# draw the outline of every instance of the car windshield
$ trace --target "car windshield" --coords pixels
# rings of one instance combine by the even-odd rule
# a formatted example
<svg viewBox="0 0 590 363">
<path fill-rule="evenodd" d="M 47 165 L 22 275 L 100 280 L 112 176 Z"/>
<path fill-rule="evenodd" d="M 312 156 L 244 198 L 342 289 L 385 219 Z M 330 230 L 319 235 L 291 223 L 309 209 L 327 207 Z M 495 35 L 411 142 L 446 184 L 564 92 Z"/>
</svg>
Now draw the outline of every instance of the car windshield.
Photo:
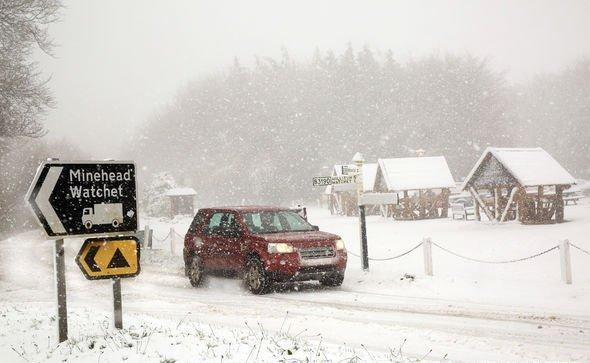
<svg viewBox="0 0 590 363">
<path fill-rule="evenodd" d="M 246 213 L 244 215 L 246 224 L 250 232 L 256 234 L 278 233 L 285 232 L 299 232 L 312 231 L 313 229 L 312 225 L 310 224 L 298 214 L 292 211 L 259 211 Z"/>
</svg>

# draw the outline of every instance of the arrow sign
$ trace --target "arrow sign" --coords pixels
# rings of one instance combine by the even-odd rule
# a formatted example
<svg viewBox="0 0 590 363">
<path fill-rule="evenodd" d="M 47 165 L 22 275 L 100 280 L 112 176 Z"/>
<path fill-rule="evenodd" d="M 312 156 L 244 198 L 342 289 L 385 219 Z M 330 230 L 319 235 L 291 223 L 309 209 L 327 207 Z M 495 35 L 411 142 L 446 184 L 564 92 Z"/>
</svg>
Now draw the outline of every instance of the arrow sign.
<svg viewBox="0 0 590 363">
<path fill-rule="evenodd" d="M 134 237 L 106 237 L 104 238 L 92 238 L 85 241 L 76 258 L 76 262 L 87 279 L 91 280 L 112 278 L 117 277 L 121 278 L 138 276 L 140 269 L 140 250 L 139 241 Z"/>
<path fill-rule="evenodd" d="M 325 186 L 339 184 L 350 184 L 356 182 L 356 175 L 350 175 L 348 176 L 336 176 L 316 177 L 312 178 L 312 186 Z"/>
<path fill-rule="evenodd" d="M 107 161 L 99 162 L 85 161 L 69 162 L 49 161 L 41 164 L 29 189 L 26 198 L 34 213 L 49 238 L 61 238 L 70 236 L 124 234 L 128 232 L 134 232 L 137 228 L 137 213 L 135 167 L 134 162 L 119 162 Z"/>
</svg>

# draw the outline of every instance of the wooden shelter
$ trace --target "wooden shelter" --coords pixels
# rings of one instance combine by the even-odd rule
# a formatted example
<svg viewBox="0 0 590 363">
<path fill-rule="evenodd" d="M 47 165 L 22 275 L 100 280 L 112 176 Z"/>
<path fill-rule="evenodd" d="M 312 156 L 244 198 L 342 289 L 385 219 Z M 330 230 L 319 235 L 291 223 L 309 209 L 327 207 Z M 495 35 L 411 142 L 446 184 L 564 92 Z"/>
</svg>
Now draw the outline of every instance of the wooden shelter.
<svg viewBox="0 0 590 363">
<path fill-rule="evenodd" d="M 185 188 L 175 188 L 168 190 L 165 194 L 168 198 L 170 202 L 170 219 L 177 215 L 194 215 L 194 199 L 196 195 L 195 189 L 183 187 Z"/>
<path fill-rule="evenodd" d="M 417 157 L 382 159 L 378 159 L 378 168 L 375 180 L 374 192 L 390 192 L 397 193 L 399 202 L 397 205 L 390 205 L 382 206 L 382 214 L 387 217 L 392 217 L 399 220 L 412 220 L 447 217 L 448 213 L 450 189 L 456 186 L 445 158 L 441 156 L 434 157 Z"/>
<path fill-rule="evenodd" d="M 328 185 L 323 193 L 328 196 L 328 204 L 331 214 L 336 215 L 354 216 L 358 214 L 357 188 L 355 183 L 350 183 L 346 184 Z M 373 189 L 377 168 L 377 163 L 367 163 L 363 165 L 363 192 L 371 192 Z M 354 164 L 340 164 L 334 166 L 331 176 L 340 176 L 347 175 L 347 170 L 353 170 L 357 168 Z M 374 214 L 378 207 L 371 207 L 366 210 L 366 214 Z"/>
<path fill-rule="evenodd" d="M 475 200 L 475 209 L 476 219 L 481 220 L 481 210 L 489 220 L 501 222 L 518 219 L 523 224 L 544 224 L 564 222 L 564 208 L 563 191 L 575 183 L 575 179 L 550 155 L 541 148 L 487 148 L 465 180 L 462 189 L 470 192 Z"/>
</svg>

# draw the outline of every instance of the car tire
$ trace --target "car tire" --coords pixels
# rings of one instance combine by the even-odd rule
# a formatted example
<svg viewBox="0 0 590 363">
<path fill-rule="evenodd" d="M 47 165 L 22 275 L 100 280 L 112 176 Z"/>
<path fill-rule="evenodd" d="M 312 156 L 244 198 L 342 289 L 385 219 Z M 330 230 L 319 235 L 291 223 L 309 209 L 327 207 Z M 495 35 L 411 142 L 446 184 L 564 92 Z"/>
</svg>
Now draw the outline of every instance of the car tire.
<svg viewBox="0 0 590 363">
<path fill-rule="evenodd" d="M 89 221 L 85 221 L 84 224 L 85 228 L 89 230 L 90 229 L 91 229 L 93 225 L 91 221 L 87 220 Z"/>
<path fill-rule="evenodd" d="M 337 274 L 333 275 L 327 275 L 323 277 L 320 279 L 320 283 L 322 286 L 333 287 L 337 287 L 342 285 L 344 279 L 344 275 L 342 274 Z"/>
<path fill-rule="evenodd" d="M 267 293 L 270 289 L 272 283 L 267 273 L 264 268 L 262 263 L 259 259 L 255 257 L 251 257 L 248 261 L 246 265 L 246 270 L 244 276 L 244 281 L 247 288 L 251 293 L 259 295 Z"/>
<path fill-rule="evenodd" d="M 186 269 L 187 271 L 187 275 L 192 286 L 196 287 L 200 286 L 203 281 L 204 277 L 204 269 L 203 264 L 201 258 L 195 255 L 189 260 L 189 264 Z"/>
</svg>

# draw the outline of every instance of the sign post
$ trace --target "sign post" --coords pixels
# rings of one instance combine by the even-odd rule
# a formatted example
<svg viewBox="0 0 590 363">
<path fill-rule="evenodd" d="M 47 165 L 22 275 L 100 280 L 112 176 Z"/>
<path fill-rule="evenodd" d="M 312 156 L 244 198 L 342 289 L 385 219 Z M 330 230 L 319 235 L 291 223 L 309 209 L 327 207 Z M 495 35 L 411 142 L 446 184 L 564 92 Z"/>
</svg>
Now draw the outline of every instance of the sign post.
<svg viewBox="0 0 590 363">
<path fill-rule="evenodd" d="M 116 329 L 123 329 L 122 316 L 122 309 L 121 286 L 121 280 L 118 276 L 112 279 L 113 290 L 114 312 L 114 325 Z"/>
<path fill-rule="evenodd" d="M 41 226 L 49 239 L 54 239 L 54 261 L 58 323 L 58 339 L 60 343 L 66 340 L 68 335 L 64 248 L 64 238 L 78 236 L 107 235 L 122 235 L 135 232 L 138 224 L 136 194 L 135 163 L 131 162 L 104 161 L 100 162 L 89 161 L 61 162 L 57 159 L 49 159 L 40 165 L 25 198 Z M 94 260 L 98 250 L 87 256 L 89 260 Z M 120 282 L 118 286 L 120 308 Z M 112 255 L 113 260 L 121 262 Z M 137 263 L 137 273 L 139 273 L 139 264 Z"/>
<path fill-rule="evenodd" d="M 366 271 L 369 269 L 368 247 L 367 238 L 366 225 L 365 206 L 362 202 L 363 188 L 363 178 L 362 171 L 364 159 L 361 153 L 357 152 L 354 156 L 352 160 L 355 164 L 357 171 L 356 178 L 357 200 L 359 211 L 359 226 L 361 259 L 362 269 Z"/>
<path fill-rule="evenodd" d="M 58 341 L 60 343 L 68 339 L 67 310 L 66 289 L 65 270 L 64 247 L 64 239 L 58 239 L 54 241 L 54 273 L 56 290 L 57 306 L 58 334 Z"/>
</svg>

